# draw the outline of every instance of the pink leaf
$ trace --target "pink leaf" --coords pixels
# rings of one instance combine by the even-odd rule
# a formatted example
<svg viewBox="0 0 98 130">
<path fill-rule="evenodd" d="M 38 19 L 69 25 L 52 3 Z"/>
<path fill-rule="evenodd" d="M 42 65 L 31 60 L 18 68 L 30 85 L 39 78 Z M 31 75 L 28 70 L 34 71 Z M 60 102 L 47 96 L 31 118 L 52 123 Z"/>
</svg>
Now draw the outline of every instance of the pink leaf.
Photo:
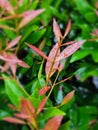
<svg viewBox="0 0 98 130">
<path fill-rule="evenodd" d="M 80 48 L 85 41 L 86 40 L 82 40 L 82 41 L 77 42 L 71 45 L 70 45 L 64 49 L 56 60 L 57 61 L 59 61 L 70 56 L 76 51 Z"/>
<path fill-rule="evenodd" d="M 13 115 L 16 116 L 18 118 L 26 119 L 30 117 L 29 116 L 23 113 L 17 113 Z"/>
<path fill-rule="evenodd" d="M 41 56 L 45 59 L 49 60 L 49 58 L 44 54 L 46 53 L 44 53 L 40 50 L 34 46 L 26 43 L 26 45 L 30 47 L 30 48 Z"/>
<path fill-rule="evenodd" d="M 14 39 L 9 43 L 8 44 L 6 48 L 4 49 L 7 50 L 13 47 L 18 43 L 21 38 L 21 36 L 18 36 L 18 37 Z"/>
<path fill-rule="evenodd" d="M 60 28 L 55 19 L 53 19 L 53 32 L 54 32 L 56 39 L 57 37 L 57 39 L 59 43 L 60 39 L 62 39 L 62 35 L 60 29 Z"/>
<path fill-rule="evenodd" d="M 37 110 L 37 114 L 39 114 L 43 109 L 46 103 L 47 99 L 47 97 L 43 99 L 39 105 Z"/>
<path fill-rule="evenodd" d="M 59 128 L 63 117 L 61 116 L 56 116 L 52 118 L 46 123 L 44 130 L 58 130 Z"/>
<path fill-rule="evenodd" d="M 10 14 L 14 14 L 14 10 L 12 6 L 8 0 L 0 0 L 0 7 L 5 10 Z"/>
<path fill-rule="evenodd" d="M 65 32 L 63 38 L 65 38 L 68 34 L 71 28 L 71 21 L 70 19 L 65 30 Z"/>
<path fill-rule="evenodd" d="M 15 76 L 16 72 L 17 65 L 13 63 L 13 65 L 10 61 L 9 64 L 9 66 L 14 76 Z"/>
<path fill-rule="evenodd" d="M 17 61 L 19 61 L 18 64 L 19 65 L 22 67 L 26 68 L 30 68 L 29 67 L 24 61 L 20 60 Z"/>
<path fill-rule="evenodd" d="M 27 124 L 25 122 L 17 118 L 11 117 L 7 117 L 2 120 L 12 123 L 19 124 Z"/>
<path fill-rule="evenodd" d="M 46 75 L 49 79 L 55 72 L 58 68 L 59 62 L 57 61 L 56 63 L 55 60 L 58 56 L 59 58 L 60 51 L 58 43 L 51 49 L 51 50 L 48 57 L 50 60 L 53 60 L 51 61 L 48 60 L 46 63 L 45 69 Z M 53 62 L 54 62 L 54 63 L 53 64 Z"/>
<path fill-rule="evenodd" d="M 63 105 L 67 103 L 74 97 L 74 93 L 75 91 L 74 90 L 72 91 L 66 95 L 61 103 L 61 105 Z"/>
<path fill-rule="evenodd" d="M 24 26 L 36 17 L 44 11 L 44 9 L 40 9 L 38 10 L 33 10 L 27 11 L 22 14 L 23 18 L 19 25 L 19 29 Z"/>
<path fill-rule="evenodd" d="M 25 99 L 26 98 L 22 98 L 21 103 L 22 112 L 26 114 L 28 114 L 28 110 L 29 111 L 29 115 L 30 113 L 31 115 L 35 113 L 35 109 L 30 101 Z"/>
<path fill-rule="evenodd" d="M 49 86 L 45 86 L 41 89 L 40 89 L 38 94 L 40 95 L 40 96 L 45 94 L 48 90 L 50 90 L 51 87 Z"/>
</svg>

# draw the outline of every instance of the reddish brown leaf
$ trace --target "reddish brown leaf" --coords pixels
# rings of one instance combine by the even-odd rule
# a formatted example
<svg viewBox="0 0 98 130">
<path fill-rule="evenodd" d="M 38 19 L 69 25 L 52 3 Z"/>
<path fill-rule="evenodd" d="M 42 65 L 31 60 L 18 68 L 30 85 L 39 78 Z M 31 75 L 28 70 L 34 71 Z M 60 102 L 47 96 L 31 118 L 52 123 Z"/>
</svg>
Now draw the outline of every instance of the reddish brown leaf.
<svg viewBox="0 0 98 130">
<path fill-rule="evenodd" d="M 8 0 L 0 0 L 0 7 L 8 12 L 8 13 L 13 14 L 14 14 L 14 11 L 12 6 Z"/>
<path fill-rule="evenodd" d="M 25 122 L 17 118 L 11 117 L 7 117 L 2 120 L 12 123 L 19 124 L 27 124 Z"/>
<path fill-rule="evenodd" d="M 61 105 L 63 105 L 67 103 L 74 97 L 74 93 L 75 91 L 74 90 L 72 91 L 66 95 L 61 103 Z"/>
<path fill-rule="evenodd" d="M 65 32 L 63 38 L 65 38 L 68 34 L 71 28 L 71 21 L 70 19 L 65 30 Z"/>
<path fill-rule="evenodd" d="M 33 10 L 27 11 L 22 14 L 23 18 L 19 25 L 19 29 L 20 28 L 24 26 L 36 17 L 44 11 L 44 9 L 41 9 L 37 10 Z"/>
<path fill-rule="evenodd" d="M 12 109 L 13 110 L 17 111 L 17 109 L 14 105 L 10 104 L 8 104 L 8 107 Z"/>
<path fill-rule="evenodd" d="M 85 41 L 86 40 L 82 40 L 82 41 L 74 43 L 75 44 L 70 45 L 64 49 L 56 60 L 57 61 L 59 61 L 70 56 L 76 51 L 80 48 Z"/>
<path fill-rule="evenodd" d="M 55 19 L 53 19 L 53 32 L 54 32 L 56 39 L 57 37 L 57 39 L 59 43 L 60 39 L 62 39 L 62 35 L 60 29 L 60 28 Z"/>
<path fill-rule="evenodd" d="M 61 122 L 63 118 L 62 116 L 56 116 L 52 118 L 47 122 L 45 128 L 44 126 L 44 130 L 58 130 L 60 126 Z"/>
<path fill-rule="evenodd" d="M 46 53 L 44 53 L 34 46 L 26 43 L 26 45 L 30 47 L 30 48 L 41 56 L 45 59 L 49 60 L 49 58 L 44 54 Z"/>
<path fill-rule="evenodd" d="M 50 90 L 51 87 L 49 86 L 45 86 L 41 89 L 40 89 L 38 93 L 40 96 L 45 94 L 48 90 Z"/>
<path fill-rule="evenodd" d="M 9 43 L 8 44 L 6 48 L 4 49 L 7 50 L 13 47 L 18 43 L 21 38 L 21 36 L 18 36 L 18 37 L 14 39 Z"/>
<path fill-rule="evenodd" d="M 42 111 L 46 103 L 47 99 L 47 97 L 43 99 L 39 105 L 37 111 L 37 115 Z"/>
<path fill-rule="evenodd" d="M 58 68 L 59 62 L 58 61 L 56 63 L 55 60 L 56 58 L 59 57 L 59 54 L 60 54 L 60 49 L 59 49 L 59 46 L 58 43 L 52 49 L 50 52 L 48 57 L 51 61 L 49 61 L 49 60 L 46 62 L 45 71 L 46 72 L 46 75 L 49 78 L 53 75 Z M 52 62 L 51 62 L 52 61 Z"/>
</svg>

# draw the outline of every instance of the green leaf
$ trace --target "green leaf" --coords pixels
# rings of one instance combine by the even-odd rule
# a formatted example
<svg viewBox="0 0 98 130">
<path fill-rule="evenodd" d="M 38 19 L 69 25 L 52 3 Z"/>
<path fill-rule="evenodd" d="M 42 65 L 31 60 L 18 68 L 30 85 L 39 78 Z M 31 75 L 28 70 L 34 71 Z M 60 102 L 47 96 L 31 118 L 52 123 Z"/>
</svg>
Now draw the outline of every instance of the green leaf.
<svg viewBox="0 0 98 130">
<path fill-rule="evenodd" d="M 77 7 L 78 11 L 84 16 L 87 21 L 92 23 L 96 21 L 96 13 L 95 15 L 94 10 L 92 6 L 90 6 L 90 4 L 85 0 L 75 0 Z"/>
<path fill-rule="evenodd" d="M 70 126 L 71 122 L 69 121 L 65 123 L 60 126 L 59 130 L 70 130 Z"/>
<path fill-rule="evenodd" d="M 98 62 L 98 49 L 94 49 L 94 51 L 92 51 L 92 57 L 95 62 Z"/>
<path fill-rule="evenodd" d="M 22 86 L 18 83 L 19 82 L 14 79 L 10 78 L 7 76 L 3 75 L 4 78 L 8 78 L 5 80 L 4 81 L 5 85 L 5 89 L 8 96 L 12 103 L 16 106 L 18 106 L 20 101 L 21 97 L 23 97 L 27 98 L 28 96 L 28 95 L 24 89 L 23 86 Z"/>
<path fill-rule="evenodd" d="M 5 117 L 10 116 L 10 114 L 6 111 L 0 109 L 0 120 L 1 120 Z"/>
<path fill-rule="evenodd" d="M 50 107 L 52 108 L 47 108 L 45 111 L 43 116 L 38 119 L 38 121 L 46 120 L 54 116 L 58 116 L 63 115 L 61 116 L 66 115 L 66 113 L 62 111 L 61 110 L 54 107 Z"/>
<path fill-rule="evenodd" d="M 76 76 L 82 81 L 83 81 L 87 78 L 91 76 L 98 76 L 98 66 L 90 64 L 85 64 L 81 65 L 81 66 L 75 73 Z"/>
<path fill-rule="evenodd" d="M 38 30 L 30 35 L 29 36 L 26 40 L 28 42 L 32 44 L 34 44 L 39 41 L 39 39 L 43 36 L 46 31 L 46 29 L 40 29 L 42 30 Z"/>
<path fill-rule="evenodd" d="M 70 63 L 73 63 L 74 62 L 82 59 L 91 53 L 91 51 L 89 50 L 79 50 L 73 54 L 71 58 Z"/>
<path fill-rule="evenodd" d="M 21 41 L 22 42 L 34 31 L 38 29 L 38 26 L 34 25 L 29 25 L 31 26 L 25 26 L 27 27 L 23 28 L 23 33 Z"/>
</svg>

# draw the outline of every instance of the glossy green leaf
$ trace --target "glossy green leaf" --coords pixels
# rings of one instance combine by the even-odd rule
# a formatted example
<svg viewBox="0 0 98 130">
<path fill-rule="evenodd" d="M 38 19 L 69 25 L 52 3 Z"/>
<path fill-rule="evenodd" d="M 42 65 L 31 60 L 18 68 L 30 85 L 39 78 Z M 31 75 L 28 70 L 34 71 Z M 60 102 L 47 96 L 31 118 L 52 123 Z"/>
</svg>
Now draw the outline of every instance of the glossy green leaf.
<svg viewBox="0 0 98 130">
<path fill-rule="evenodd" d="M 49 107 L 51 108 L 47 108 L 45 111 L 43 116 L 38 119 L 38 121 L 46 120 L 54 116 L 62 116 L 66 115 L 66 113 L 62 111 L 61 110 L 54 107 Z"/>
<path fill-rule="evenodd" d="M 70 63 L 72 63 L 76 61 L 80 60 L 89 55 L 91 51 L 89 50 L 79 50 L 73 54 L 71 58 Z"/>
<path fill-rule="evenodd" d="M 69 121 L 65 123 L 60 126 L 59 130 L 70 130 L 70 126 L 71 122 Z"/>
<path fill-rule="evenodd" d="M 29 34 L 29 37 L 25 40 L 28 42 L 32 44 L 34 44 L 39 41 L 37 40 L 41 40 L 40 39 L 44 34 L 46 31 L 46 29 L 42 29 L 40 30 L 39 30 L 33 33 L 32 32 L 30 36 Z"/>
<path fill-rule="evenodd" d="M 4 79 L 5 85 L 5 89 L 8 96 L 12 103 L 16 106 L 18 106 L 18 105 L 20 101 L 21 97 L 26 97 L 27 99 L 28 95 L 27 93 L 24 89 L 23 86 L 22 86 L 18 83 L 19 82 L 14 79 L 8 77 L 4 75 L 2 76 L 5 78 L 9 78 L 5 80 Z"/>
</svg>

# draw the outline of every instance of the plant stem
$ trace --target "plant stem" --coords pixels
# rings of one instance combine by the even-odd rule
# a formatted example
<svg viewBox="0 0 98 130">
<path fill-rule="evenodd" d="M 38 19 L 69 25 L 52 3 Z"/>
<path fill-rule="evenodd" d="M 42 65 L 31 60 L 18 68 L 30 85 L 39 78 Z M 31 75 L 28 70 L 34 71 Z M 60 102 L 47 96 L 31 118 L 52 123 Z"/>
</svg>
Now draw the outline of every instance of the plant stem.
<svg viewBox="0 0 98 130">
<path fill-rule="evenodd" d="M 55 79 L 51 89 L 47 97 L 47 99 L 48 99 L 52 92 L 52 90 L 53 90 L 57 80 L 60 73 L 58 70 L 58 73 Z"/>
</svg>

